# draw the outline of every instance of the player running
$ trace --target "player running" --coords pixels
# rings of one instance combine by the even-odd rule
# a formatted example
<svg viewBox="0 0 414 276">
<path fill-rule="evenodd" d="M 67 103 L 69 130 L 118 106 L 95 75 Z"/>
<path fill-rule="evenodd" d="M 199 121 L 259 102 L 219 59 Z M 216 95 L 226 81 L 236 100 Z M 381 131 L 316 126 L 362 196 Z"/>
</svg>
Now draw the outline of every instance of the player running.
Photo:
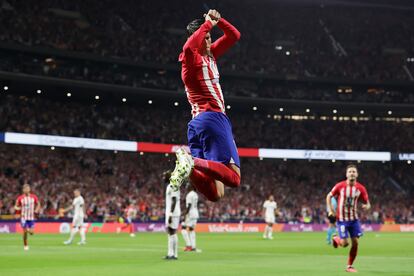
<svg viewBox="0 0 414 276">
<path fill-rule="evenodd" d="M 79 233 L 80 231 L 81 241 L 77 243 L 79 244 L 77 245 L 85 245 L 86 243 L 86 226 L 84 222 L 86 212 L 85 209 L 85 205 L 84 198 L 83 198 L 79 189 L 75 189 L 74 192 L 74 198 L 72 204 L 72 205 L 65 209 L 64 210 L 65 213 L 71 210 L 73 210 L 73 216 L 72 227 L 69 239 L 63 243 L 66 245 L 70 245 L 73 241 L 74 238 L 78 231 Z"/>
<path fill-rule="evenodd" d="M 332 241 L 332 238 L 336 231 L 336 216 L 332 214 L 333 215 L 329 215 L 330 212 L 328 207 L 327 206 L 327 210 L 328 216 L 327 214 L 328 221 L 327 238 L 326 240 L 328 245 L 331 245 Z M 335 198 L 336 197 L 331 197 L 331 204 L 333 208 L 333 211 L 336 212 L 337 206 L 337 202 Z"/>
<path fill-rule="evenodd" d="M 23 236 L 24 250 L 29 250 L 28 241 L 28 234 L 33 235 L 34 233 L 35 217 L 40 211 L 41 206 L 37 196 L 31 193 L 31 188 L 29 184 L 24 184 L 22 190 L 23 194 L 18 197 L 15 205 L 16 215 L 20 215 L 21 226 L 23 230 Z"/>
<path fill-rule="evenodd" d="M 171 174 L 170 172 L 165 172 L 165 181 L 167 185 L 166 192 L 166 198 L 165 205 L 166 203 L 165 222 L 168 233 L 168 253 L 165 259 L 168 260 L 178 260 L 178 242 L 177 229 L 178 229 L 181 212 L 180 203 L 180 191 L 173 188 L 169 181 Z"/>
<path fill-rule="evenodd" d="M 118 234 L 122 232 L 123 230 L 128 229 L 130 236 L 131 237 L 135 237 L 133 220 L 136 216 L 137 214 L 137 210 L 135 206 L 134 202 L 133 202 L 126 207 L 128 208 L 125 208 L 123 217 L 120 218 L 120 221 L 123 221 L 123 226 L 117 228 L 117 232 Z"/>
<path fill-rule="evenodd" d="M 195 228 L 199 217 L 198 206 L 198 195 L 192 185 L 189 185 L 188 189 L 189 191 L 186 197 L 186 211 L 184 215 L 185 219 L 182 225 L 182 230 L 181 232 L 186 244 L 184 251 L 189 251 L 200 252 L 200 250 L 197 250 L 196 243 L 196 237 Z"/>
<path fill-rule="evenodd" d="M 362 200 L 365 204 L 361 204 L 364 210 L 369 210 L 371 205 L 369 201 L 368 194 L 365 188 L 361 183 L 357 182 L 358 173 L 356 165 L 347 165 L 346 172 L 346 177 L 347 179 L 336 184 L 326 198 L 326 202 L 330 217 L 334 215 L 334 208 L 331 202 L 331 198 L 335 197 L 338 203 L 338 207 L 336 212 L 337 224 L 337 228 L 339 235 L 334 237 L 332 242 L 335 249 L 339 246 L 346 247 L 349 245 L 348 238 L 350 235 L 351 239 L 351 248 L 349 253 L 348 264 L 346 271 L 349 272 L 358 272 L 352 265 L 357 255 L 358 247 L 358 239 L 363 235 L 358 218 L 357 210 L 358 200 Z"/>
<path fill-rule="evenodd" d="M 188 123 L 188 141 L 192 157 L 182 148 L 177 151 L 177 164 L 170 181 L 172 188 L 177 189 L 189 178 L 194 187 L 211 201 L 218 201 L 224 194 L 224 185 L 231 187 L 240 187 L 240 163 L 236 145 L 233 138 L 231 122 L 225 113 L 225 105 L 222 91 L 219 81 L 220 74 L 217 67 L 216 60 L 229 50 L 240 38 L 240 34 L 238 30 L 221 16 L 217 10 L 210 10 L 203 19 L 194 20 L 188 24 L 187 29 L 189 36 L 179 57 L 182 67 L 181 74 L 188 100 L 191 106 L 193 119 Z M 225 33 L 212 44 L 210 32 L 214 26 L 218 27 Z"/>
<path fill-rule="evenodd" d="M 277 210 L 277 204 L 274 200 L 274 198 L 271 194 L 268 199 L 263 204 L 263 213 L 266 224 L 267 224 L 264 231 L 263 238 L 266 239 L 273 240 L 273 225 L 275 222 L 275 214 Z"/>
</svg>

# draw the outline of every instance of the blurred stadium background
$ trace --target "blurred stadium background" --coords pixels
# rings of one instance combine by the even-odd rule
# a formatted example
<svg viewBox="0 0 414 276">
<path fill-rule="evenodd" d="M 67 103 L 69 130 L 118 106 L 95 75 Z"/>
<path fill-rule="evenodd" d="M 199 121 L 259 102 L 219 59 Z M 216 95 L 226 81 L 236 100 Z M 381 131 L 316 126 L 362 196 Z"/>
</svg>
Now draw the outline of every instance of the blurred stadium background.
<svg viewBox="0 0 414 276">
<path fill-rule="evenodd" d="M 232 121 L 234 134 L 242 157 L 243 178 L 240 190 L 227 190 L 224 200 L 214 204 L 201 199 L 200 209 L 204 232 L 257 232 L 263 230 L 262 203 L 272 193 L 281 211 L 275 230 L 279 232 L 323 231 L 326 227 L 325 196 L 336 182 L 344 178 L 344 167 L 351 161 L 359 166 L 361 182 L 368 188 L 373 208 L 361 217 L 366 231 L 414 232 L 414 15 L 414 2 L 406 0 L 345 0 L 339 1 L 227 0 L 208 1 L 208 5 L 217 9 L 241 31 L 242 39 L 219 63 L 227 111 Z M 0 7 L 0 232 L 21 232 L 14 218 L 14 202 L 23 183 L 30 182 L 42 203 L 37 232 L 59 233 L 68 231 L 70 218 L 63 215 L 62 208 L 70 204 L 73 188 L 81 187 L 88 206 L 89 231 L 112 233 L 127 200 L 136 200 L 139 211 L 135 226 L 138 232 L 163 232 L 164 190 L 162 172 L 173 167 L 175 145 L 186 144 L 186 128 L 191 116 L 180 76 L 178 55 L 184 41 L 186 24 L 203 13 L 203 1 L 186 0 L 162 1 L 66 1 L 54 0 L 34 1 L 2 0 Z M 0 241 L 12 249 L 17 237 L 2 235 Z M 398 265 L 402 269 L 398 275 L 413 275 L 400 257 Z M 160 237 L 144 234 L 158 244 L 157 251 L 165 242 Z M 407 261 L 412 261 L 413 252 L 406 252 Z M 205 244 L 215 235 L 205 234 Z M 280 234 L 289 241 L 296 236 Z M 320 237 L 320 246 L 324 245 L 324 236 L 320 233 Z M 297 233 L 298 242 L 306 236 Z M 263 274 L 273 270 L 270 260 L 269 267 Z M 8 259 L 16 261 L 17 253 Z M 222 275 L 233 274 L 229 270 Z"/>
</svg>

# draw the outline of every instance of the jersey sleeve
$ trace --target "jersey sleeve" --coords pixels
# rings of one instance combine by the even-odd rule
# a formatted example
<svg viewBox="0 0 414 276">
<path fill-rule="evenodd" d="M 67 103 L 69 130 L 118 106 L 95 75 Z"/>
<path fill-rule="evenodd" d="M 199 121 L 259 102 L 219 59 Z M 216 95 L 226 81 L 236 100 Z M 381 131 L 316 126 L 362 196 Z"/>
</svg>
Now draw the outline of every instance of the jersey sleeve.
<svg viewBox="0 0 414 276">
<path fill-rule="evenodd" d="M 335 197 L 339 196 L 341 184 L 339 183 L 335 185 L 330 192 L 331 196 Z"/>
<path fill-rule="evenodd" d="M 217 58 L 224 54 L 224 53 L 240 39 L 240 32 L 231 24 L 226 20 L 222 17 L 217 24 L 217 26 L 225 33 L 211 45 L 211 51 L 214 57 Z"/>
<path fill-rule="evenodd" d="M 266 200 L 263 204 L 263 208 L 267 208 L 267 203 Z"/>
<path fill-rule="evenodd" d="M 16 206 L 21 207 L 21 201 L 22 199 L 20 195 L 16 200 Z"/>
<path fill-rule="evenodd" d="M 35 195 L 33 195 L 34 203 L 36 206 L 39 202 L 38 197 Z"/>
<path fill-rule="evenodd" d="M 195 58 L 197 55 L 198 50 L 201 46 L 204 40 L 206 35 L 212 28 L 213 27 L 211 22 L 209 21 L 205 21 L 200 27 L 200 28 L 191 35 L 187 40 L 183 47 L 183 51 L 180 55 L 179 57 L 179 61 L 184 62 L 188 65 L 190 65 L 194 62 Z"/>
<path fill-rule="evenodd" d="M 361 195 L 360 195 L 362 200 L 364 203 L 368 203 L 369 201 L 369 199 L 367 191 L 365 187 L 363 186 L 360 187 Z"/>
</svg>

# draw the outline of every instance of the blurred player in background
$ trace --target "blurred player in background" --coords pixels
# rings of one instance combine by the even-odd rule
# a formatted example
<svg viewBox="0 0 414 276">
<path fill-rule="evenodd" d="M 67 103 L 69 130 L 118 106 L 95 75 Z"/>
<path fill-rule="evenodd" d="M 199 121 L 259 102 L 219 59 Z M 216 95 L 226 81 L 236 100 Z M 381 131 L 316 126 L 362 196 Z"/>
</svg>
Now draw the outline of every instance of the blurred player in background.
<svg viewBox="0 0 414 276">
<path fill-rule="evenodd" d="M 66 245 L 70 245 L 72 243 L 75 236 L 78 232 L 80 232 L 81 240 L 78 244 L 79 245 L 85 245 L 86 243 L 86 226 L 84 222 L 84 221 L 86 214 L 84 198 L 83 198 L 79 189 L 75 189 L 74 192 L 74 198 L 71 206 L 70 206 L 63 211 L 66 213 L 71 210 L 73 210 L 73 216 L 72 227 L 69 239 L 63 243 Z"/>
<path fill-rule="evenodd" d="M 349 253 L 348 264 L 346 271 L 349 272 L 358 272 L 353 266 L 353 263 L 357 255 L 358 249 L 358 239 L 363 235 L 359 220 L 357 211 L 358 201 L 360 199 L 365 203 L 361 205 L 364 210 L 369 210 L 371 206 L 369 201 L 368 194 L 365 187 L 361 183 L 357 182 L 358 173 L 356 165 L 347 165 L 346 172 L 346 177 L 347 179 L 336 184 L 326 198 L 326 202 L 329 212 L 328 216 L 334 216 L 334 206 L 332 206 L 331 198 L 335 197 L 337 201 L 338 205 L 336 212 L 337 225 L 337 229 L 339 236 L 334 236 L 332 241 L 334 248 L 341 247 L 347 247 L 349 244 L 348 238 L 350 235 L 351 241 L 351 248 Z"/>
<path fill-rule="evenodd" d="M 219 80 L 220 75 L 218 71 L 216 60 L 230 49 L 240 38 L 240 34 L 238 30 L 221 16 L 217 10 L 209 10 L 203 19 L 194 20 L 188 24 L 187 29 L 189 36 L 183 48 L 183 52 L 179 56 L 179 60 L 182 64 L 181 74 L 188 100 L 192 108 L 192 114 L 193 118 L 188 125 L 188 141 L 192 157 L 182 148 L 177 151 L 177 164 L 171 178 L 171 184 L 174 189 L 178 189 L 183 182 L 189 177 L 196 189 L 211 201 L 218 201 L 224 194 L 224 185 L 235 188 L 240 186 L 240 163 L 237 148 L 233 137 L 231 123 L 225 112 L 225 102 Z M 225 33 L 212 44 L 210 32 L 214 26 L 218 27 Z"/>
<path fill-rule="evenodd" d="M 195 228 L 199 217 L 198 206 L 198 195 L 193 186 L 189 184 L 188 188 L 189 192 L 186 196 L 186 211 L 184 215 L 184 221 L 182 224 L 182 230 L 181 232 L 186 244 L 184 251 L 191 251 L 200 252 L 200 250 L 197 250 L 196 243 L 196 235 Z"/>
<path fill-rule="evenodd" d="M 135 237 L 135 231 L 133 221 L 135 218 L 137 214 L 137 210 L 135 205 L 135 201 L 131 201 L 131 203 L 125 208 L 123 217 L 122 217 L 118 220 L 125 225 L 122 226 L 117 228 L 117 232 L 118 234 L 122 232 L 123 230 L 128 229 L 128 231 L 130 235 L 130 237 Z"/>
<path fill-rule="evenodd" d="M 333 214 L 329 215 L 330 211 L 328 207 L 327 208 L 328 227 L 327 232 L 327 238 L 326 240 L 329 245 L 332 243 L 332 238 L 336 231 L 336 216 Z M 334 213 L 336 212 L 337 206 L 337 202 L 335 198 L 336 197 L 331 197 L 331 204 L 333 208 Z"/>
<path fill-rule="evenodd" d="M 266 224 L 267 224 L 264 231 L 263 238 L 266 239 L 272 240 L 273 238 L 273 225 L 275 222 L 275 214 L 277 211 L 277 204 L 274 200 L 274 198 L 271 194 L 268 199 L 263 204 L 263 214 Z"/>
<path fill-rule="evenodd" d="M 37 196 L 31 193 L 31 188 L 29 184 L 24 184 L 22 190 L 23 194 L 18 197 L 15 205 L 16 215 L 20 216 L 21 226 L 23 230 L 23 236 L 24 250 L 29 250 L 28 241 L 28 234 L 33 235 L 34 231 L 35 220 L 36 214 L 39 214 L 41 206 Z"/>
<path fill-rule="evenodd" d="M 178 260 L 178 240 L 177 231 L 179 224 L 181 214 L 180 201 L 180 190 L 175 190 L 169 182 L 170 176 L 171 178 L 171 174 L 168 170 L 168 172 L 164 173 L 164 179 L 166 186 L 167 184 L 166 191 L 166 198 L 165 202 L 166 206 L 165 215 L 165 222 L 168 234 L 168 252 L 165 258 L 167 260 Z"/>
</svg>

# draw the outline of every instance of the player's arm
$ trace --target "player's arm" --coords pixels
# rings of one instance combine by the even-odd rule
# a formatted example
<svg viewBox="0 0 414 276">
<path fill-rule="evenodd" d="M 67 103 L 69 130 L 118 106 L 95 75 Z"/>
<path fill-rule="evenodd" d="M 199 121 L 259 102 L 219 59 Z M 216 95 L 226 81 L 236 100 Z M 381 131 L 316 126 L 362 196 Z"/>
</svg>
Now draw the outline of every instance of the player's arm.
<svg viewBox="0 0 414 276">
<path fill-rule="evenodd" d="M 362 200 L 364 203 L 361 207 L 365 210 L 367 211 L 370 210 L 371 206 L 369 199 L 368 194 L 365 188 L 364 187 L 361 191 L 361 194 Z"/>
<path fill-rule="evenodd" d="M 17 199 L 14 207 L 15 211 L 15 214 L 16 218 L 19 218 L 21 214 L 21 203 L 19 199 Z"/>
<path fill-rule="evenodd" d="M 192 203 L 188 203 L 186 209 L 186 211 L 184 215 L 186 217 L 189 213 L 192 205 L 190 204 Z"/>
<path fill-rule="evenodd" d="M 222 30 L 224 34 L 211 45 L 211 51 L 215 58 L 217 58 L 221 56 L 239 40 L 241 36 L 240 32 L 233 25 L 223 18 L 220 17 L 218 20 L 217 26 Z"/>
<path fill-rule="evenodd" d="M 184 58 L 187 63 L 193 61 L 196 53 L 201 47 L 205 38 L 207 33 L 217 24 L 217 20 L 213 20 L 209 15 L 205 15 L 205 22 L 201 25 L 199 29 L 194 32 L 187 40 L 183 47 L 184 57 Z"/>
<path fill-rule="evenodd" d="M 39 214 L 40 213 L 41 205 L 40 201 L 36 198 L 36 207 L 34 212 L 36 213 L 34 214 Z"/>
<path fill-rule="evenodd" d="M 326 203 L 328 211 L 328 217 L 334 216 L 334 209 L 332 205 L 332 200 L 331 202 L 332 196 L 333 198 L 332 192 L 329 192 L 326 198 Z"/>
<path fill-rule="evenodd" d="M 168 217 L 169 215 L 168 220 L 169 225 L 172 221 L 172 216 L 174 212 L 176 205 L 177 201 L 177 197 L 172 197 L 172 201 L 170 209 L 170 214 L 169 212 Z"/>
</svg>

